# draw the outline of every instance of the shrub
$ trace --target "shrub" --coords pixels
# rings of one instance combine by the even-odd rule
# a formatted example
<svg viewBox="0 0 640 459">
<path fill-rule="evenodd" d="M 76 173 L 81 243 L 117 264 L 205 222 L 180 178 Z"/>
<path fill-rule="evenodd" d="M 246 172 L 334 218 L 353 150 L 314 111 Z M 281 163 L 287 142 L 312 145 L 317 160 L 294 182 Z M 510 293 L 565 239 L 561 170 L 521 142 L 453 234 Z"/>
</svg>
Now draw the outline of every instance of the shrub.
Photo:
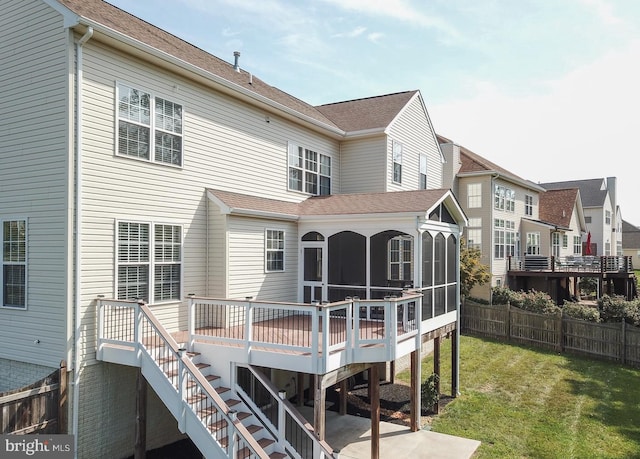
<svg viewBox="0 0 640 459">
<path fill-rule="evenodd" d="M 596 323 L 600 322 L 600 313 L 598 309 L 594 307 L 577 303 L 567 302 L 565 302 L 562 308 L 563 313 L 568 317 L 576 319 L 584 320 Z"/>
<path fill-rule="evenodd" d="M 438 387 L 439 377 L 437 373 L 432 373 L 421 385 L 421 403 L 423 408 L 428 411 L 435 411 L 434 408 L 438 402 L 440 395 L 438 391 Z"/>
<path fill-rule="evenodd" d="M 496 287 L 492 289 L 492 304 L 510 304 L 515 307 L 531 312 L 550 315 L 558 314 L 561 310 L 555 303 L 547 293 L 532 290 L 526 293 L 521 291 L 516 292 L 504 287 Z"/>
<path fill-rule="evenodd" d="M 604 322 L 618 322 L 625 321 L 630 324 L 640 326 L 640 303 L 638 300 L 632 301 L 627 301 L 623 296 L 615 296 L 603 295 L 598 301 L 598 305 L 600 312 L 601 320 Z"/>
<path fill-rule="evenodd" d="M 580 280 L 579 284 L 579 288 L 584 295 L 589 296 L 597 292 L 597 284 L 598 282 L 596 278 L 592 277 L 585 277 Z"/>
</svg>

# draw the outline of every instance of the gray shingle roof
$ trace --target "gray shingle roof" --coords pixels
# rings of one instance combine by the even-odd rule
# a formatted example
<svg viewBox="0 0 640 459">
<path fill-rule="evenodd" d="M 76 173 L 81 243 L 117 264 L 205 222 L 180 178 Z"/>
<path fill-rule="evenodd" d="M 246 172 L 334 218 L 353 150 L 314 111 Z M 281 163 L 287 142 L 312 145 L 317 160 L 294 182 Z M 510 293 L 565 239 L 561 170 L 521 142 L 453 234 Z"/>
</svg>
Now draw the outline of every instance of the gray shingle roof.
<svg viewBox="0 0 640 459">
<path fill-rule="evenodd" d="M 640 228 L 635 226 L 630 223 L 623 220 L 622 225 L 622 243 L 623 249 L 635 249 L 640 250 Z"/>
<path fill-rule="evenodd" d="M 583 207 L 603 207 L 608 191 L 603 185 L 604 179 L 600 178 L 598 179 L 592 179 L 568 181 L 545 183 L 539 184 L 544 188 L 548 190 L 574 188 L 579 188 Z"/>
</svg>

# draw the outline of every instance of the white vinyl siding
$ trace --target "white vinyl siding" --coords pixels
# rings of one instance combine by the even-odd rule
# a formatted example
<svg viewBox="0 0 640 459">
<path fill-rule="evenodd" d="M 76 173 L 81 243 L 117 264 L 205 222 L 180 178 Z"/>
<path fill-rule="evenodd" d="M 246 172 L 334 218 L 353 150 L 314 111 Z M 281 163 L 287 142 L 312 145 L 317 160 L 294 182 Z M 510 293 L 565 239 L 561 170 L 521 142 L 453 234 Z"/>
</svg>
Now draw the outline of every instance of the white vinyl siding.
<svg viewBox="0 0 640 459">
<path fill-rule="evenodd" d="M 213 233 L 219 227 L 207 228 L 207 188 L 214 187 L 235 192 L 291 201 L 300 201 L 307 196 L 287 191 L 287 141 L 294 139 L 314 150 L 338 159 L 339 142 L 274 116 L 266 124 L 264 113 L 214 90 L 205 88 L 179 76 L 108 49 L 95 39 L 84 44 L 84 125 L 83 174 L 85 181 L 83 211 L 83 279 L 83 312 L 87 325 L 87 334 L 84 343 L 87 362 L 92 360 L 95 352 L 95 299 L 98 294 L 113 298 L 117 294 L 114 279 L 114 220 L 127 221 L 145 220 L 183 226 L 183 284 L 180 305 L 173 302 L 153 304 L 154 313 L 169 330 L 186 327 L 187 313 L 185 296 L 190 293 L 205 295 L 219 292 L 231 297 L 264 294 L 258 286 L 264 276 L 264 223 L 261 228 L 258 271 L 254 280 L 242 273 L 236 278 L 236 266 L 208 265 L 207 261 L 215 259 L 227 264 L 225 256 L 214 251 L 224 247 L 224 238 L 232 239 L 230 233 Z M 184 113 L 184 160 L 182 169 L 140 161 L 130 161 L 114 156 L 117 120 L 114 110 L 116 81 L 124 81 L 187 107 Z M 267 291 L 272 299 L 296 301 L 297 293 L 288 271 L 281 284 Z M 229 257 L 239 256 L 240 266 L 250 261 L 234 251 Z M 339 160 L 332 162 L 333 175 L 339 175 Z M 287 239 L 293 239 L 298 231 L 287 228 Z M 297 256 L 287 248 L 287 257 Z M 248 167 L 256 164 L 257 157 L 261 167 Z M 340 185 L 333 179 L 332 188 Z"/>
<path fill-rule="evenodd" d="M 228 223 L 228 249 L 229 253 L 228 266 L 228 280 L 229 286 L 228 297 L 239 298 L 252 297 L 257 300 L 272 301 L 297 301 L 297 288 L 298 276 L 297 271 L 298 261 L 297 248 L 298 232 L 296 222 L 276 222 L 267 220 L 239 217 L 230 217 Z M 265 232 L 267 228 L 272 230 L 281 231 L 285 233 L 284 263 L 285 267 L 296 267 L 282 272 L 265 273 Z"/>
<path fill-rule="evenodd" d="M 0 102 L 0 117 L 2 124 L 0 136 L 0 220 L 28 220 L 28 247 L 26 299 L 27 308 L 0 308 L 0 333 L 3 345 L 0 349 L 0 358 L 57 368 L 61 360 L 70 358 L 67 352 L 70 336 L 66 309 L 71 304 L 70 291 L 69 245 L 71 200 L 68 195 L 67 177 L 72 166 L 69 161 L 70 148 L 67 143 L 70 137 L 69 90 L 70 56 L 67 52 L 68 32 L 64 29 L 62 18 L 43 2 L 32 0 L 11 1 L 0 0 L 0 80 L 2 87 Z"/>
<path fill-rule="evenodd" d="M 21 309 L 26 309 L 27 305 L 27 300 L 26 296 L 27 288 L 27 249 L 28 245 L 27 236 L 27 223 L 26 219 L 18 219 L 16 220 L 0 220 L 0 233 L 2 245 L 0 248 L 1 257 L 0 262 L 2 268 L 0 271 L 0 306 Z"/>
<path fill-rule="evenodd" d="M 383 191 L 417 190 L 420 186 L 419 178 L 420 162 L 420 155 L 424 153 L 427 157 L 427 182 L 429 189 L 441 188 L 443 181 L 443 165 L 441 152 L 427 112 L 420 98 L 416 96 L 412 99 L 388 128 L 387 163 L 387 188 Z M 403 144 L 402 171 L 402 184 L 393 182 L 392 139 Z"/>
<path fill-rule="evenodd" d="M 340 183 L 340 193 L 347 193 L 386 192 L 386 153 L 387 149 L 385 136 L 378 137 L 345 141 L 341 146 Z"/>
</svg>

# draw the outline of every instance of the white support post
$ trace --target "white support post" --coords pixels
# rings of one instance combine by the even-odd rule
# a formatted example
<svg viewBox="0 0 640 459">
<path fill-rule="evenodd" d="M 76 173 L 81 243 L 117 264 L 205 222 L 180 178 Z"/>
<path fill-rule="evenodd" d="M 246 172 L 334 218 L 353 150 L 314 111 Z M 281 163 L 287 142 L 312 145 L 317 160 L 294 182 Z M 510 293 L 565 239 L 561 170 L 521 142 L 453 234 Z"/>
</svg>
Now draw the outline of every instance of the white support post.
<svg viewBox="0 0 640 459">
<path fill-rule="evenodd" d="M 278 444 L 284 448 L 286 440 L 286 413 L 284 403 L 283 401 L 286 399 L 286 390 L 282 390 L 278 392 L 279 399 L 278 402 Z"/>
<path fill-rule="evenodd" d="M 253 307 L 251 301 L 252 297 L 246 297 L 245 312 L 245 339 L 246 343 L 245 347 L 246 349 L 246 353 L 247 363 L 250 363 L 250 358 L 252 335 L 252 327 Z"/>
<path fill-rule="evenodd" d="M 188 309 L 188 350 L 193 351 L 193 347 L 195 339 L 194 337 L 195 333 L 195 312 L 196 302 L 193 294 L 189 294 Z"/>
<path fill-rule="evenodd" d="M 311 317 L 312 323 L 311 338 L 312 358 L 312 362 L 313 368 L 311 373 L 317 374 L 320 366 L 319 357 L 319 324 L 321 313 L 321 308 L 315 307 L 311 309 L 313 311 Z"/>
<path fill-rule="evenodd" d="M 102 341 L 104 338 L 104 309 L 105 305 L 102 298 L 103 298 L 101 294 L 98 298 L 98 338 L 97 345 L 98 343 L 97 353 L 97 357 L 99 360 L 103 360 L 103 346 Z"/>
</svg>

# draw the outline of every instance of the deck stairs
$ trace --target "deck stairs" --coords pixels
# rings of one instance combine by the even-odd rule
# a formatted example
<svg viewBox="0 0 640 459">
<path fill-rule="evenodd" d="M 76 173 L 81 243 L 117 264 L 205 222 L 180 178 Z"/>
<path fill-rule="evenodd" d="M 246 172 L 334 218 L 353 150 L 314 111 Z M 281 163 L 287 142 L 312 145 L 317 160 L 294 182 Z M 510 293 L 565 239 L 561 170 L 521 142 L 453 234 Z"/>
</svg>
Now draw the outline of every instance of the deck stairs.
<svg viewBox="0 0 640 459">
<path fill-rule="evenodd" d="M 206 459 L 237 458 L 281 459 L 286 458 L 333 458 L 333 450 L 314 436 L 313 429 L 284 397 L 257 371 L 248 365 L 237 366 L 235 377 L 229 377 L 230 369 L 215 368 L 215 362 L 205 361 L 202 353 L 186 350 L 187 343 L 180 343 L 164 328 L 146 305 L 113 301 L 109 315 L 115 324 L 111 329 L 101 308 L 99 320 L 100 331 L 97 359 L 109 362 L 139 367 L 146 380 L 178 422 L 178 430 L 187 434 Z"/>
</svg>

